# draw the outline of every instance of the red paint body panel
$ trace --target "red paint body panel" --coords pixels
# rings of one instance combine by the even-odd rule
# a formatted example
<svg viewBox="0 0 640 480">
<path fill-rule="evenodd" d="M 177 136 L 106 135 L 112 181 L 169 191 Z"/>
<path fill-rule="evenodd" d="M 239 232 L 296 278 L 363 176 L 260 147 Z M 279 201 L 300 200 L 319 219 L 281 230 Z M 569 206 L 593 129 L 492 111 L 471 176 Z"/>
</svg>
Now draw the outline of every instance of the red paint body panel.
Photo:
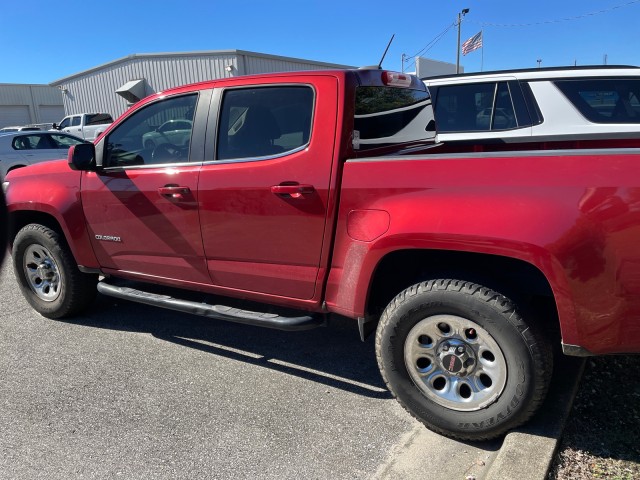
<svg viewBox="0 0 640 480">
<path fill-rule="evenodd" d="M 27 213 L 32 212 L 44 213 L 54 218 L 61 227 L 63 231 L 73 254 L 78 264 L 88 268 L 98 268 L 99 264 L 92 249 L 84 217 L 80 195 L 80 189 L 81 179 L 80 172 L 70 170 L 66 162 L 61 160 L 36 164 L 26 168 L 17 169 L 9 173 L 6 178 L 15 188 L 11 188 L 7 193 L 6 199 L 10 215 L 19 212 Z"/>
<path fill-rule="evenodd" d="M 307 83 L 313 87 L 316 98 L 310 143 L 304 150 L 270 159 L 251 161 L 208 163 L 202 167 L 199 186 L 201 211 L 202 233 L 207 263 L 213 284 L 218 286 L 303 300 L 318 299 L 316 288 L 325 237 L 325 226 L 328 219 L 338 104 L 338 83 L 336 77 L 288 78 L 287 82 Z M 306 185 L 308 191 L 291 195 L 272 188 L 284 185 Z"/>
<path fill-rule="evenodd" d="M 163 168 L 141 169 L 101 174 L 93 172 L 83 172 L 82 200 L 84 205 L 84 212 L 96 256 L 103 268 L 198 283 L 210 283 L 204 263 L 198 204 L 198 182 L 200 166 L 185 166 L 176 168 Z M 162 194 L 161 189 L 168 186 L 186 187 L 189 191 L 174 198 L 170 195 Z M 98 235 L 109 239 L 96 239 Z M 108 237 L 116 237 L 116 242 Z"/>
<path fill-rule="evenodd" d="M 594 353 L 640 352 L 640 186 L 639 151 L 588 150 L 448 153 L 453 147 L 434 148 L 412 156 L 361 158 L 372 153 L 352 150 L 355 86 L 360 81 L 379 82 L 380 72 L 333 72 L 329 71 L 232 78 L 174 89 L 170 94 L 248 85 L 297 84 L 312 85 L 317 96 L 309 147 L 280 157 L 253 161 L 216 163 L 205 157 L 179 167 L 128 169 L 112 173 L 74 172 L 63 162 L 44 163 L 10 173 L 7 199 L 10 213 L 37 211 L 50 215 L 59 222 L 78 263 L 114 275 L 317 311 L 328 310 L 355 318 L 365 316 L 370 286 L 378 265 L 390 253 L 408 249 L 443 250 L 498 255 L 528 262 L 543 274 L 551 286 L 558 309 L 564 343 L 580 346 Z M 122 116 L 97 140 L 97 145 L 132 112 L 170 92 L 150 96 Z M 295 184 L 312 186 L 299 195 L 288 196 L 271 187 Z M 213 139 L 216 135 L 200 120 L 200 138 Z M 211 146 L 191 145 L 199 152 L 214 151 Z M 601 141 L 595 148 L 614 147 Z M 181 187 L 178 196 L 172 196 L 173 187 Z"/>
<path fill-rule="evenodd" d="M 335 250 L 326 295 L 329 308 L 352 317 L 365 314 L 367 292 L 362 286 L 367 285 L 379 261 L 389 252 L 406 249 L 430 249 L 464 251 L 501 255 L 526 261 L 539 269 L 551 284 L 559 312 L 564 343 L 584 346 L 593 353 L 640 351 L 640 248 L 640 173 L 637 156 L 611 153 L 584 155 L 549 155 L 493 157 L 489 154 L 480 158 L 458 158 L 447 156 L 418 159 L 361 160 L 347 162 L 344 171 Z M 390 227 L 386 234 L 370 243 L 352 240 L 346 232 L 348 213 L 361 209 L 376 209 L 390 212 Z"/>
</svg>

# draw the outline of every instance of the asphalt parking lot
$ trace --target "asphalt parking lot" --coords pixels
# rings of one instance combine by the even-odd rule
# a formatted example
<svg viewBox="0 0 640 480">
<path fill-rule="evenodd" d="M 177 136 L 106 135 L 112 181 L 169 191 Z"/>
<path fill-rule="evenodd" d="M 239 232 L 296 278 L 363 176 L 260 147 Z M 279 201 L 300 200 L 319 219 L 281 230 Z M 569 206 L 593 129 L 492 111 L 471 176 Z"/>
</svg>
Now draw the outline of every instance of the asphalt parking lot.
<svg viewBox="0 0 640 480">
<path fill-rule="evenodd" d="M 474 444 L 451 441 L 426 430 L 401 409 L 385 388 L 377 369 L 372 339 L 361 344 L 354 324 L 334 321 L 328 327 L 305 332 L 289 333 L 225 323 L 101 297 L 85 315 L 68 321 L 52 321 L 39 316 L 22 300 L 7 260 L 0 274 L 0 407 L 0 478 L 23 479 L 113 478 L 310 479 L 349 479 L 482 478 L 502 445 L 502 441 Z"/>
</svg>

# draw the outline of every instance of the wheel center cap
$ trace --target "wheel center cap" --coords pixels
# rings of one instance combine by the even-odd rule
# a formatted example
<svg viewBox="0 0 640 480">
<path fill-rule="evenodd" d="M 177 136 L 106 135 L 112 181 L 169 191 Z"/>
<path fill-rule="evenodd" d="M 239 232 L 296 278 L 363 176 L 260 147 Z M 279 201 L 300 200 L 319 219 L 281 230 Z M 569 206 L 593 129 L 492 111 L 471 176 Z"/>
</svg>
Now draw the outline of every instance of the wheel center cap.
<svg viewBox="0 0 640 480">
<path fill-rule="evenodd" d="M 451 373 L 458 373 L 463 367 L 463 363 L 461 359 L 457 356 L 453 354 L 447 354 L 442 359 L 442 364 L 445 369 Z"/>
<path fill-rule="evenodd" d="M 456 339 L 450 339 L 442 344 L 439 348 L 439 359 L 441 366 L 444 370 L 452 375 L 463 376 L 469 374 L 474 368 L 476 363 L 474 350 L 462 340 Z"/>
<path fill-rule="evenodd" d="M 51 276 L 52 274 L 52 270 L 49 264 L 45 263 L 42 263 L 38 265 L 37 269 L 37 273 L 39 277 L 43 278 L 47 278 Z"/>
</svg>

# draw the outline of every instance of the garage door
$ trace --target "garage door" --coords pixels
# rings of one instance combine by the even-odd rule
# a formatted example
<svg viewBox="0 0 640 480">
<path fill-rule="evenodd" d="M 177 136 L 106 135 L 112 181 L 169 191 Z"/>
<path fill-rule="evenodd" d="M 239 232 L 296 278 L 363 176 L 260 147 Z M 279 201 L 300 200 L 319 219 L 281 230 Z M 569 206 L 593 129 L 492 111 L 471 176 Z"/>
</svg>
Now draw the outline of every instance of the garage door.
<svg viewBox="0 0 640 480">
<path fill-rule="evenodd" d="M 65 114 L 64 107 L 61 105 L 54 106 L 48 105 L 39 105 L 39 111 L 40 123 L 49 123 L 60 122 L 64 118 Z"/>
<path fill-rule="evenodd" d="M 0 128 L 7 126 L 22 126 L 31 123 L 28 105 L 22 106 L 0 106 Z"/>
</svg>

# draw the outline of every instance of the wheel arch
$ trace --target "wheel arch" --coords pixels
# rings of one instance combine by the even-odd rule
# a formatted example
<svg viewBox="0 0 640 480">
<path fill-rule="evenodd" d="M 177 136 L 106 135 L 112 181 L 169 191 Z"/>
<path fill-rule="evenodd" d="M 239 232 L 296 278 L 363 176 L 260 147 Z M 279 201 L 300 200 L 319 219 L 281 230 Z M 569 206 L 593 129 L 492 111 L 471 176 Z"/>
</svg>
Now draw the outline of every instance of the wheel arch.
<svg viewBox="0 0 640 480">
<path fill-rule="evenodd" d="M 508 252 L 520 252 L 532 258 L 521 258 L 503 253 L 431 248 L 399 248 L 388 250 L 374 262 L 370 260 L 362 262 L 358 280 L 342 283 L 357 285 L 350 296 L 343 288 L 334 298 L 338 301 L 348 298 L 350 302 L 347 307 L 352 308 L 351 316 L 364 318 L 365 322 L 377 320 L 384 309 L 397 293 L 421 281 L 440 278 L 452 278 L 482 284 L 506 295 L 534 310 L 541 322 L 541 327 L 550 332 L 554 342 L 560 342 L 560 334 L 565 335 L 575 331 L 575 312 L 566 287 L 566 280 L 556 260 L 546 251 L 511 247 Z M 375 250 L 368 250 L 368 257 L 374 256 Z M 535 259 L 539 264 L 534 263 L 531 259 Z"/>
<path fill-rule="evenodd" d="M 74 228 L 74 233 L 70 232 L 56 216 L 51 213 L 40 210 L 29 210 L 25 209 L 10 211 L 9 216 L 8 238 L 10 248 L 13 248 L 14 239 L 19 231 L 28 224 L 39 224 L 51 229 L 58 233 L 66 241 L 77 264 L 90 268 L 97 268 L 97 263 L 89 242 L 84 225 L 81 233 L 79 228 Z"/>
</svg>

